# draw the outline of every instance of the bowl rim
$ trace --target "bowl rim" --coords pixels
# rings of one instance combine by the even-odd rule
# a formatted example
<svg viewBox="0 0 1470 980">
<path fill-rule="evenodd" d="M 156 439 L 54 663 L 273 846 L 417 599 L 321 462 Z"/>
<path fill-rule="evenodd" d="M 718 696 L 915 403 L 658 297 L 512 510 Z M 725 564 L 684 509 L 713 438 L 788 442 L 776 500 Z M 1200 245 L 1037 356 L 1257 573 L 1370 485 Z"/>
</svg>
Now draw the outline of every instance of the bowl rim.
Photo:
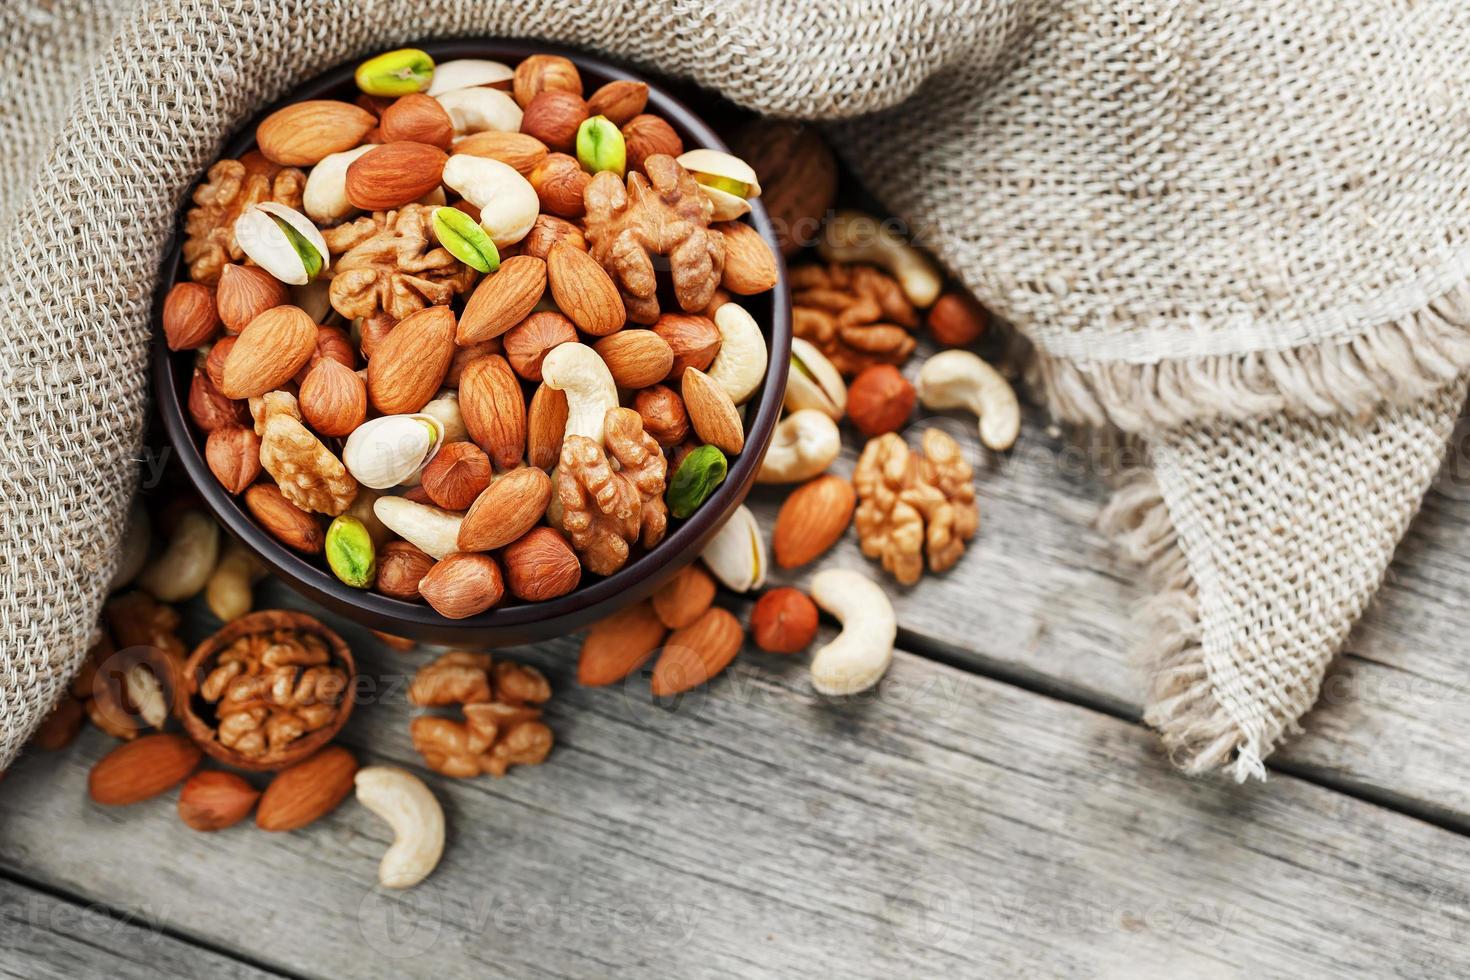
<svg viewBox="0 0 1470 980">
<path fill-rule="evenodd" d="M 746 403 L 749 424 L 744 451 L 732 462 L 725 481 L 695 514 L 681 522 L 661 543 L 613 574 L 544 602 L 520 602 L 461 619 L 447 619 L 425 603 L 413 603 L 345 585 L 327 570 L 272 537 L 244 507 L 243 498 L 224 491 L 209 469 L 185 407 L 187 397 L 176 371 L 189 375 L 195 351 L 171 352 L 163 341 L 161 314 L 163 298 L 181 280 L 182 218 L 192 195 L 184 195 L 174 220 L 173 239 L 162 261 L 154 299 L 152 351 L 153 400 L 169 440 L 196 490 L 215 517 L 290 587 L 372 628 L 433 642 L 501 645 L 562 636 L 644 597 L 693 560 L 747 497 L 780 416 L 789 367 L 792 330 L 790 293 L 785 263 L 768 214 L 759 198 L 751 202 L 750 222 L 765 239 L 777 261 L 778 282 L 770 295 L 767 373 L 757 396 Z M 664 117 L 691 144 L 729 152 L 728 147 L 702 118 L 657 83 L 635 71 L 569 47 L 494 38 L 412 41 L 440 62 L 466 56 L 516 62 L 532 54 L 561 54 L 599 82 L 636 79 L 649 85 L 648 110 Z M 352 81 L 357 61 L 350 61 L 308 78 L 237 127 L 214 159 L 235 158 L 254 146 L 254 131 L 261 120 L 281 106 L 307 98 L 337 97 Z M 199 186 L 207 167 L 189 188 Z"/>
</svg>

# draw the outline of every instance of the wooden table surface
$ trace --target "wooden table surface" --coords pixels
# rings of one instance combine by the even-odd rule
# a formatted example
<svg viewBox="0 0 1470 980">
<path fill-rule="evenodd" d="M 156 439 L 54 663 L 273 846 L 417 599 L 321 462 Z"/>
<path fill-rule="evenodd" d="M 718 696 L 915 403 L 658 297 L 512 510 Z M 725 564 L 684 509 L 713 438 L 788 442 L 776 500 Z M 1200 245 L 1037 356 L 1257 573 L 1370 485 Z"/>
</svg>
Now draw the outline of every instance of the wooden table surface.
<svg viewBox="0 0 1470 980">
<path fill-rule="evenodd" d="M 650 704 L 646 673 L 610 690 L 575 686 L 575 637 L 507 652 L 544 669 L 557 691 L 547 714 L 558 744 L 546 766 L 463 782 L 428 774 L 410 745 L 404 681 L 433 651 L 394 654 L 356 626 L 322 614 L 348 637 L 379 694 L 356 711 L 342 738 L 365 763 L 396 763 L 422 773 L 443 802 L 451 835 L 441 867 L 418 889 L 398 894 L 373 887 L 388 828 L 352 800 L 302 832 L 269 836 L 248 823 L 215 835 L 194 834 L 177 821 L 174 793 L 126 809 L 99 808 L 86 798 L 87 769 L 114 743 L 92 728 L 62 753 L 26 753 L 0 786 L 0 974 L 21 977 L 387 976 L 482 977 L 1152 977 L 1465 976 L 1470 957 L 1470 667 L 1460 655 L 1470 543 L 1470 491 L 1448 476 L 1431 493 L 1372 612 L 1352 637 L 1302 735 L 1273 757 L 1265 784 L 1186 779 L 1173 771 L 1139 718 L 1145 679 L 1130 663 L 1130 607 L 1145 594 L 1091 525 L 1107 491 L 1095 473 L 1107 464 L 1071 447 L 1032 415 L 1015 453 L 980 469 L 981 534 L 957 569 L 906 591 L 893 587 L 902 647 L 880 691 L 837 704 L 812 693 L 804 659 L 745 652 L 719 681 L 669 707 Z M 869 569 L 851 534 L 823 561 Z M 312 608 L 273 583 L 257 604 Z M 780 495 L 761 490 L 752 503 L 769 528 Z M 194 608 L 190 640 L 215 626 Z M 720 599 L 743 616 L 749 602 L 727 594 Z"/>
</svg>

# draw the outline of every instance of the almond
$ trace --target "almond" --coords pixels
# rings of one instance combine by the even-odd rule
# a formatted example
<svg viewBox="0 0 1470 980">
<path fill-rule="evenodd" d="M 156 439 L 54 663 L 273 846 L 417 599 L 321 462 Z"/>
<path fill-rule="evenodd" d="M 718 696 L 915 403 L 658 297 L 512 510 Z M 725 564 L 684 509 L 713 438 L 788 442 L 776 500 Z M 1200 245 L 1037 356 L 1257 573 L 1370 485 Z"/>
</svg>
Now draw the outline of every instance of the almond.
<svg viewBox="0 0 1470 980">
<path fill-rule="evenodd" d="M 585 212 L 583 194 L 592 177 L 582 167 L 577 159 L 564 153 L 554 153 L 541 160 L 527 177 L 536 192 L 543 212 L 564 218 L 581 218 Z"/>
<path fill-rule="evenodd" d="M 367 368 L 367 389 L 373 407 L 383 414 L 401 414 L 417 412 L 432 399 L 441 386 L 455 352 L 455 316 L 448 306 L 431 306 L 418 311 L 398 323 L 377 346 Z"/>
<path fill-rule="evenodd" d="M 164 302 L 162 313 L 162 325 L 167 346 L 173 351 L 197 348 L 213 339 L 221 324 L 213 292 L 207 286 L 193 282 L 179 282 L 171 288 Z"/>
<path fill-rule="evenodd" d="M 330 357 L 320 357 L 308 371 L 300 387 L 298 401 L 304 421 L 319 434 L 334 437 L 346 437 L 365 420 L 367 408 L 366 386 L 357 372 Z"/>
<path fill-rule="evenodd" d="M 504 549 L 502 557 L 508 590 L 516 597 L 524 601 L 538 602 L 564 595 L 574 590 L 580 582 L 581 567 L 579 559 L 559 531 L 549 527 L 535 527 Z"/>
<path fill-rule="evenodd" d="M 370 360 L 380 344 L 385 340 L 399 321 L 388 314 L 380 312 L 361 319 L 358 324 L 359 348 L 364 359 Z"/>
<path fill-rule="evenodd" d="M 546 355 L 556 346 L 577 340 L 576 328 L 569 319 L 560 313 L 547 311 L 533 313 L 503 336 L 504 349 L 507 360 L 518 375 L 530 381 L 538 382 L 542 381 L 542 363 Z"/>
<path fill-rule="evenodd" d="M 588 98 L 589 114 L 602 115 L 620 128 L 643 111 L 647 104 L 649 92 L 647 83 L 628 79 L 620 79 L 605 84 Z"/>
<path fill-rule="evenodd" d="M 255 518 L 275 537 L 291 548 L 309 554 L 321 553 L 324 542 L 324 533 L 320 523 L 314 515 L 302 510 L 286 498 L 274 484 L 258 483 L 246 490 L 244 498 L 247 507 Z"/>
<path fill-rule="evenodd" d="M 237 337 L 228 335 L 218 339 L 212 346 L 208 356 L 205 361 L 204 369 L 212 384 L 217 388 L 223 381 L 223 368 L 229 352 L 237 341 Z"/>
<path fill-rule="evenodd" d="M 583 641 L 578 664 L 578 684 L 591 687 L 604 686 L 622 680 L 643 664 L 663 640 L 666 629 L 654 612 L 650 602 L 645 600 L 634 604 L 602 620 L 593 626 Z"/>
<path fill-rule="evenodd" d="M 335 809 L 353 789 L 353 781 L 358 765 L 353 755 L 343 747 L 328 746 L 310 757 L 280 771 L 262 794 L 256 814 L 256 824 L 262 830 L 276 832 L 290 831 L 306 826 Z"/>
<path fill-rule="evenodd" d="M 855 494 L 851 483 L 838 476 L 826 473 L 799 487 L 786 499 L 779 511 L 773 537 L 773 548 L 776 561 L 781 567 L 789 569 L 808 563 L 828 550 L 842 535 L 851 520 L 855 503 Z"/>
<path fill-rule="evenodd" d="M 238 334 L 258 315 L 274 307 L 286 305 L 290 300 L 286 286 L 261 268 L 229 264 L 223 267 L 217 287 L 216 300 L 219 315 L 227 331 Z"/>
<path fill-rule="evenodd" d="M 197 772 L 187 780 L 181 790 L 178 801 L 178 812 L 183 822 L 192 829 L 204 832 L 218 831 L 234 825 L 246 817 L 262 794 L 238 774 L 217 770 Z"/>
<path fill-rule="evenodd" d="M 625 329 L 604 338 L 595 344 L 594 348 L 604 361 L 617 386 L 629 389 L 644 389 L 661 381 L 669 374 L 674 362 L 673 351 L 664 339 L 650 329 Z"/>
<path fill-rule="evenodd" d="M 536 95 L 525 108 L 520 127 L 520 132 L 534 137 L 554 151 L 567 152 L 574 150 L 579 127 L 589 116 L 587 104 L 580 95 L 569 91 L 547 90 Z"/>
<path fill-rule="evenodd" d="M 547 283 L 547 264 L 539 258 L 521 255 L 506 259 L 495 273 L 485 277 L 470 296 L 460 320 L 455 340 L 462 347 L 488 340 L 503 334 L 529 315 L 543 296 Z"/>
<path fill-rule="evenodd" d="M 452 553 L 434 565 L 419 583 L 419 592 L 433 609 L 446 618 L 461 619 L 481 613 L 498 603 L 505 592 L 498 564 L 489 555 L 468 553 Z"/>
<path fill-rule="evenodd" d="M 253 483 L 261 472 L 260 453 L 260 439 L 252 429 L 237 424 L 218 428 L 210 432 L 205 444 L 205 457 L 211 471 L 226 491 L 232 494 L 238 494 Z"/>
<path fill-rule="evenodd" d="M 691 367 L 684 373 L 681 389 L 685 407 L 695 431 L 704 442 L 715 446 L 730 455 L 738 455 L 744 447 L 744 428 L 739 412 L 725 389 L 702 371 Z"/>
<path fill-rule="evenodd" d="M 224 426 L 243 424 L 249 416 L 245 402 L 228 399 L 215 387 L 204 370 L 196 368 L 193 374 L 188 399 L 188 407 L 191 418 L 202 431 L 208 432 Z"/>
<path fill-rule="evenodd" d="M 751 632 L 756 645 L 767 652 L 784 653 L 797 653 L 807 648 L 815 638 L 818 628 L 818 611 L 812 599 L 795 588 L 783 587 L 766 592 L 757 602 L 751 613 Z"/>
<path fill-rule="evenodd" d="M 453 154 L 466 154 L 498 160 L 514 168 L 524 176 L 528 176 L 535 167 L 549 152 L 545 144 L 528 134 L 493 131 L 470 134 L 453 145 Z"/>
<path fill-rule="evenodd" d="M 622 133 L 625 141 L 626 165 L 628 169 L 642 171 L 646 160 L 652 156 L 661 154 L 676 157 L 684 152 L 682 140 L 670 124 L 659 116 L 648 114 L 639 114 L 622 126 Z"/>
<path fill-rule="evenodd" d="M 441 508 L 458 511 L 468 508 L 487 487 L 492 475 L 491 461 L 479 447 L 470 442 L 456 442 L 445 446 L 435 455 L 421 475 L 421 484 L 432 502 Z"/>
<path fill-rule="evenodd" d="M 378 551 L 378 570 L 375 587 L 382 594 L 407 601 L 418 601 L 422 598 L 418 590 L 421 580 L 435 564 L 435 560 L 416 546 L 400 540 L 386 542 Z"/>
<path fill-rule="evenodd" d="M 736 221 L 728 221 L 711 225 L 712 229 L 719 231 L 723 237 L 725 248 L 725 262 L 721 285 L 730 292 L 741 295 L 753 295 L 773 289 L 779 279 L 778 265 L 774 252 L 753 226 Z"/>
<path fill-rule="evenodd" d="M 256 140 L 261 153 L 271 162 L 284 166 L 313 166 L 330 154 L 351 149 L 361 144 L 378 122 L 372 113 L 349 103 L 332 100 L 307 100 L 289 105 L 271 114 L 257 127 Z"/>
<path fill-rule="evenodd" d="M 500 337 L 467 346 L 458 346 L 445 379 L 445 386 L 458 388 L 464 369 L 475 360 L 489 355 L 502 353 L 503 345 Z"/>
<path fill-rule="evenodd" d="M 707 370 L 717 354 L 721 343 L 721 333 L 712 320 L 707 316 L 676 313 L 664 313 L 656 320 L 651 329 L 666 342 L 674 353 L 674 360 L 669 376 L 670 380 L 677 381 L 681 379 L 685 370 L 690 367 Z"/>
<path fill-rule="evenodd" d="M 655 613 L 663 624 L 671 629 L 679 629 L 689 626 L 711 606 L 715 595 L 715 584 L 713 578 L 698 565 L 688 565 L 652 595 L 652 605 Z"/>
<path fill-rule="evenodd" d="M 626 312 L 618 289 L 601 265 L 591 255 L 569 243 L 564 242 L 552 247 L 546 262 L 548 282 L 557 305 L 581 330 L 594 336 L 606 336 L 622 328 L 626 321 Z"/>
<path fill-rule="evenodd" d="M 353 206 L 366 211 L 390 210 L 412 203 L 440 186 L 444 167 L 448 157 L 442 149 L 423 143 L 400 141 L 384 143 L 354 160 L 348 167 L 346 177 L 346 196 Z"/>
<path fill-rule="evenodd" d="M 552 484 L 546 472 L 536 467 L 521 467 L 510 471 L 492 482 L 473 502 L 460 525 L 456 546 L 463 552 L 481 552 L 502 548 L 526 534 L 543 516 L 551 500 Z"/>
<path fill-rule="evenodd" d="M 93 767 L 88 778 L 89 794 L 95 802 L 104 805 L 130 805 L 161 794 L 186 778 L 198 766 L 202 753 L 198 746 L 184 735 L 156 734 L 141 737 L 121 745 L 102 758 Z"/>
<path fill-rule="evenodd" d="M 724 670 L 739 652 L 744 642 L 744 631 L 736 617 L 721 607 L 710 607 L 688 626 L 676 631 L 669 636 L 654 669 L 651 684 L 651 692 L 656 697 L 668 696 L 690 690 L 703 684 Z"/>
<path fill-rule="evenodd" d="M 504 358 L 497 354 L 472 361 L 464 370 L 460 379 L 459 398 L 461 414 L 470 438 L 485 451 L 499 469 L 508 470 L 518 465 L 527 444 L 526 403 L 519 382 Z"/>
<path fill-rule="evenodd" d="M 220 392 L 233 400 L 255 397 L 278 388 L 293 377 L 308 361 L 316 349 L 317 325 L 304 311 L 294 306 L 284 305 L 269 309 L 253 318 L 240 334 L 225 361 Z"/>
<path fill-rule="evenodd" d="M 557 464 L 565 434 L 569 408 L 565 392 L 542 384 L 538 387 L 531 400 L 527 416 L 527 459 L 530 465 L 549 471 Z"/>
<path fill-rule="evenodd" d="M 409 141 L 449 150 L 454 137 L 454 127 L 451 118 L 438 100 L 423 93 L 414 93 L 398 98 L 382 112 L 379 125 L 381 138 L 386 143 Z"/>
</svg>

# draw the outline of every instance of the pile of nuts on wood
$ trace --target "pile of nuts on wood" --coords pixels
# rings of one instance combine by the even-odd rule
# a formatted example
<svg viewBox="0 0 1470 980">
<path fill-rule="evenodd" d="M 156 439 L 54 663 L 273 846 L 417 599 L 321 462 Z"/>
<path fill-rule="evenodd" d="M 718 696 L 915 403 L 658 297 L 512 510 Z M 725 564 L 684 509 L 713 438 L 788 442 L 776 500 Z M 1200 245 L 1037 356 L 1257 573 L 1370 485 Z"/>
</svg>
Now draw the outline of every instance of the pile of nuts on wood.
<svg viewBox="0 0 1470 980">
<path fill-rule="evenodd" d="M 761 189 L 752 167 L 726 152 L 686 147 L 671 124 L 647 110 L 647 85 L 621 79 L 586 94 L 575 64 L 560 56 L 533 55 L 513 67 L 479 59 L 435 64 L 424 52 L 408 49 L 380 55 L 358 68 L 358 101 L 308 100 L 285 106 L 258 125 L 255 150 L 211 166 L 186 217 L 183 256 L 191 279 L 173 286 L 162 309 L 168 347 L 198 352 L 188 403 L 213 474 L 277 540 L 303 554 L 318 555 L 342 583 L 408 601 L 424 601 L 448 619 L 473 616 L 506 601 L 540 602 L 574 591 L 586 574 L 608 576 L 665 539 L 671 524 L 695 513 L 723 481 L 730 458 L 744 451 L 747 419 L 741 409 L 767 377 L 767 344 L 761 327 L 738 300 L 773 288 L 779 264 L 761 236 L 741 219 Z"/>
</svg>

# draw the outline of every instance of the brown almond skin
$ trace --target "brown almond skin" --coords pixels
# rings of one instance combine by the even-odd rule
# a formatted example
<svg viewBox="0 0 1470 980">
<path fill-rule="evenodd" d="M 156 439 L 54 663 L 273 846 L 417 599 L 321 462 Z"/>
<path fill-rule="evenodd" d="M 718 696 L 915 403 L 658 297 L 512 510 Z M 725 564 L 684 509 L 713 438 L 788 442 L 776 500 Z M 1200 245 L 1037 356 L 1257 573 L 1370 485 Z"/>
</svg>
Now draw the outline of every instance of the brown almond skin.
<svg viewBox="0 0 1470 980">
<path fill-rule="evenodd" d="M 584 193 L 591 177 L 575 158 L 565 153 L 553 153 L 541 160 L 527 177 L 539 197 L 542 211 L 563 218 L 580 218 L 585 214 Z"/>
<path fill-rule="evenodd" d="M 221 325 L 213 290 L 199 283 L 185 281 L 176 283 L 166 296 L 162 312 L 162 324 L 167 346 L 174 351 L 198 348 L 213 339 Z"/>
<path fill-rule="evenodd" d="M 824 474 L 802 485 L 790 494 L 779 510 L 773 537 L 773 548 L 777 563 L 783 568 L 793 568 L 806 564 L 826 552 L 841 536 L 850 522 L 856 501 L 853 487 L 847 480 L 833 474 Z"/>
<path fill-rule="evenodd" d="M 722 386 L 700 370 L 690 367 L 683 375 L 681 394 L 693 428 L 702 440 L 731 455 L 737 455 L 744 449 L 744 436 L 743 423 L 733 402 Z"/>
<path fill-rule="evenodd" d="M 222 378 L 221 393 L 232 399 L 243 399 L 257 396 L 279 388 L 296 375 L 316 350 L 317 325 L 304 311 L 294 306 L 285 305 L 269 309 L 253 318 L 241 333 L 226 358 Z"/>
<path fill-rule="evenodd" d="M 740 651 L 744 641 L 744 631 L 736 617 L 727 610 L 712 606 L 687 627 L 676 631 L 669 636 L 654 669 L 651 682 L 651 693 L 656 697 L 673 695 L 698 687 L 723 671 Z"/>
<path fill-rule="evenodd" d="M 322 357 L 309 369 L 301 385 L 298 397 L 299 405 L 304 421 L 321 436 L 346 437 L 365 420 L 367 409 L 367 393 L 365 384 L 357 373 L 334 358 Z"/>
<path fill-rule="evenodd" d="M 187 780 L 181 789 L 178 801 L 178 810 L 181 820 L 192 829 L 203 832 L 213 832 L 230 827 L 244 819 L 254 807 L 261 793 L 239 775 L 219 770 L 208 770 L 196 773 Z"/>
<path fill-rule="evenodd" d="M 455 340 L 461 347 L 490 340 L 501 335 L 529 316 L 545 292 L 547 283 L 547 263 L 532 256 L 519 255 L 506 259 L 494 273 L 483 278 L 471 295 L 460 318 Z"/>
<path fill-rule="evenodd" d="M 262 269 L 233 264 L 223 266 L 216 292 L 216 302 L 220 318 L 228 332 L 238 334 L 255 317 L 269 309 L 288 304 L 290 299 L 286 286 Z"/>
<path fill-rule="evenodd" d="M 261 472 L 260 454 L 260 439 L 252 429 L 244 426 L 224 426 L 211 431 L 205 444 L 205 457 L 210 469 L 225 490 L 232 494 L 239 494 L 254 482 Z"/>
<path fill-rule="evenodd" d="M 672 389 L 663 385 L 655 385 L 640 390 L 635 398 L 634 407 L 643 419 L 644 431 L 655 439 L 661 447 L 668 449 L 681 443 L 688 437 L 690 427 L 687 413 L 682 400 Z"/>
<path fill-rule="evenodd" d="M 674 363 L 673 351 L 662 337 L 648 329 L 623 329 L 598 341 L 593 347 L 603 359 L 618 387 L 635 390 L 642 389 L 658 383 L 667 377 Z"/>
<path fill-rule="evenodd" d="M 642 171 L 647 158 L 656 155 L 667 155 L 676 158 L 684 152 L 682 140 L 670 124 L 659 116 L 645 113 L 635 116 L 622 127 L 626 150 L 626 161 L 628 169 Z"/>
<path fill-rule="evenodd" d="M 460 379 L 459 396 L 461 413 L 471 439 L 488 454 L 499 470 L 511 470 L 520 462 L 527 438 L 526 403 L 518 380 L 503 356 L 492 355 L 472 361 L 464 370 Z"/>
<path fill-rule="evenodd" d="M 89 793 L 94 802 L 104 805 L 130 805 L 161 794 L 186 778 L 198 765 L 203 752 L 188 738 L 182 735 L 157 734 L 143 736 L 118 746 L 94 765 L 88 779 Z"/>
<path fill-rule="evenodd" d="M 348 200 L 356 207 L 368 211 L 395 209 L 415 201 L 441 185 L 443 170 L 448 158 L 443 149 L 424 143 L 399 141 L 386 142 L 354 160 L 348 167 L 345 186 Z"/>
<path fill-rule="evenodd" d="M 572 592 L 580 582 L 581 566 L 576 554 L 560 533 L 551 527 L 535 527 L 502 551 L 507 588 L 513 596 L 524 601 L 535 602 L 544 601 Z"/>
<path fill-rule="evenodd" d="M 688 565 L 652 595 L 651 601 L 655 613 L 663 624 L 671 629 L 679 629 L 689 626 L 712 605 L 716 589 L 714 580 L 705 570 L 696 565 Z"/>
<path fill-rule="evenodd" d="M 416 142 L 448 150 L 453 142 L 454 130 L 452 121 L 438 100 L 423 93 L 413 93 L 398 98 L 382 112 L 379 123 L 380 135 L 385 144 L 400 141 Z"/>
<path fill-rule="evenodd" d="M 622 680 L 643 664 L 663 640 L 667 630 L 655 614 L 649 601 L 645 600 L 623 609 L 593 626 L 583 641 L 578 664 L 578 684 L 590 687 L 605 686 Z"/>
<path fill-rule="evenodd" d="M 257 128 L 256 139 L 260 152 L 271 162 L 284 166 L 313 166 L 330 154 L 354 148 L 377 126 L 377 118 L 370 112 L 349 103 L 332 100 L 306 100 L 288 105 L 267 117 Z"/>
<path fill-rule="evenodd" d="M 393 598 L 417 602 L 422 600 L 419 590 L 419 584 L 435 563 L 435 559 L 407 541 L 396 540 L 388 542 L 377 550 L 378 572 L 375 587 L 378 592 Z"/>
<path fill-rule="evenodd" d="M 246 490 L 244 498 L 247 508 L 270 533 L 287 546 L 307 554 L 316 554 L 322 551 L 325 534 L 320 522 L 314 515 L 302 510 L 286 498 L 274 484 L 258 483 Z"/>
<path fill-rule="evenodd" d="M 442 385 L 455 352 L 456 317 L 448 306 L 431 306 L 416 312 L 398 323 L 377 346 L 367 366 L 367 388 L 372 407 L 384 414 L 401 414 L 417 412 L 432 399 Z"/>
<path fill-rule="evenodd" d="M 489 485 L 470 506 L 461 524 L 457 540 L 458 547 L 465 552 L 482 552 L 502 548 L 526 534 L 543 516 L 551 500 L 552 483 L 546 472 L 536 467 L 522 467 L 510 471 Z"/>
<path fill-rule="evenodd" d="M 621 329 L 626 322 L 626 312 L 618 289 L 599 262 L 586 252 L 563 241 L 552 248 L 546 261 L 548 282 L 557 305 L 581 330 L 594 336 L 607 336 Z"/>
<path fill-rule="evenodd" d="M 523 133 L 509 133 L 494 131 L 487 131 L 466 136 L 453 146 L 452 154 L 466 154 L 498 160 L 514 168 L 524 176 L 528 175 L 549 152 L 546 146 L 534 137 Z"/>
<path fill-rule="evenodd" d="M 482 554 L 457 552 L 443 558 L 424 576 L 419 585 L 420 595 L 441 615 L 451 619 L 460 619 L 476 615 L 496 605 L 504 595 L 504 586 L 499 567 L 492 557 Z"/>
<path fill-rule="evenodd" d="M 818 628 L 818 611 L 814 602 L 804 593 L 790 586 L 769 590 L 758 600 L 751 613 L 751 634 L 758 647 L 768 652 L 792 654 L 806 649 L 815 638 Z"/>
<path fill-rule="evenodd" d="M 674 361 L 668 376 L 670 381 L 680 381 L 686 369 L 692 367 L 702 371 L 707 370 L 717 354 L 721 343 L 721 334 L 714 322 L 707 316 L 679 313 L 663 313 L 650 328 L 669 345 L 674 354 Z"/>
<path fill-rule="evenodd" d="M 224 426 L 243 424 L 249 417 L 247 403 L 226 398 L 214 385 L 204 370 L 196 368 L 192 377 L 188 400 L 188 408 L 191 418 L 202 431 L 209 432 Z"/>
<path fill-rule="evenodd" d="M 588 98 L 588 108 L 591 115 L 602 115 L 615 125 L 621 127 L 643 111 L 647 105 L 649 90 L 646 83 L 628 79 L 620 79 L 605 84 Z"/>
<path fill-rule="evenodd" d="M 421 484 L 432 502 L 443 509 L 457 511 L 467 509 L 489 484 L 492 474 L 492 467 L 488 456 L 477 446 L 470 442 L 457 442 L 444 446 L 425 468 L 421 476 Z"/>
<path fill-rule="evenodd" d="M 503 348 L 509 364 L 520 377 L 535 382 L 542 381 L 542 366 L 545 356 L 556 346 L 577 340 L 576 328 L 568 318 L 554 311 L 533 312 L 503 336 Z"/>
<path fill-rule="evenodd" d="M 549 471 L 557 465 L 569 414 L 569 408 L 565 392 L 541 384 L 533 394 L 527 413 L 527 459 L 530 465 Z"/>
<path fill-rule="evenodd" d="M 721 232 L 725 246 L 725 261 L 721 284 L 727 291 L 740 295 L 754 295 L 773 289 L 779 279 L 778 264 L 775 255 L 763 237 L 750 225 L 735 220 L 713 224 L 712 228 Z"/>
<path fill-rule="evenodd" d="M 275 776 L 262 795 L 256 813 L 256 825 L 263 830 L 273 832 L 286 832 L 304 827 L 332 811 L 353 789 L 353 779 L 358 767 L 355 757 L 343 747 L 331 745 L 304 760 L 282 770 Z"/>
</svg>

